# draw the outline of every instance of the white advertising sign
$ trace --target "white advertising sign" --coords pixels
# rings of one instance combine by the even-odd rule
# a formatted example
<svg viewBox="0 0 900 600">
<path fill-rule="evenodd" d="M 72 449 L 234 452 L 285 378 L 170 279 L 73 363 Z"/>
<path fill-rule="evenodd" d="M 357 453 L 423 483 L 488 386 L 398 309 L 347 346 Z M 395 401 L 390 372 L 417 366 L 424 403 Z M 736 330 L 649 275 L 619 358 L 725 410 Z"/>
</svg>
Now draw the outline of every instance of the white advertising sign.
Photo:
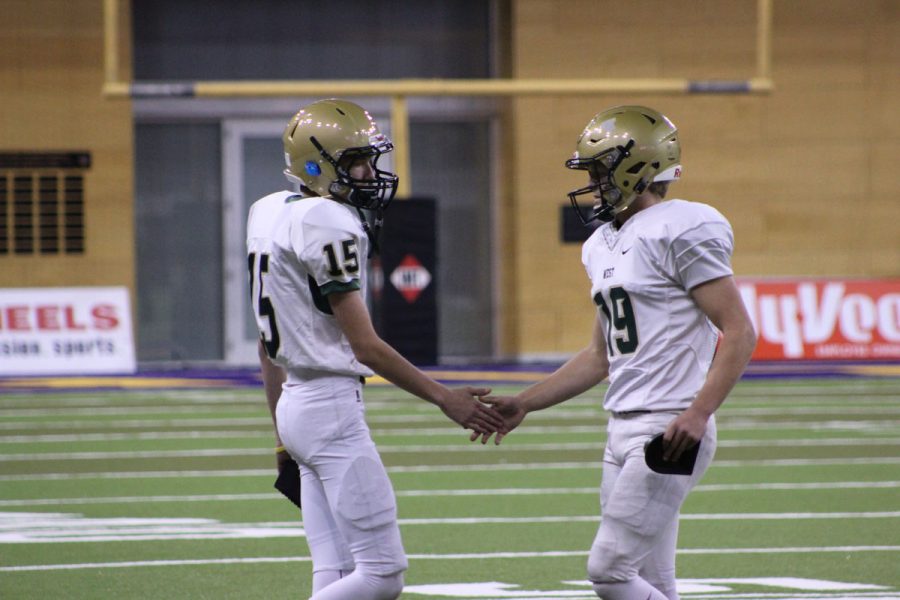
<svg viewBox="0 0 900 600">
<path fill-rule="evenodd" d="M 128 289 L 123 287 L 84 287 L 80 288 L 0 288 L 0 376 L 30 375 L 134 373 L 136 366 Z"/>
</svg>

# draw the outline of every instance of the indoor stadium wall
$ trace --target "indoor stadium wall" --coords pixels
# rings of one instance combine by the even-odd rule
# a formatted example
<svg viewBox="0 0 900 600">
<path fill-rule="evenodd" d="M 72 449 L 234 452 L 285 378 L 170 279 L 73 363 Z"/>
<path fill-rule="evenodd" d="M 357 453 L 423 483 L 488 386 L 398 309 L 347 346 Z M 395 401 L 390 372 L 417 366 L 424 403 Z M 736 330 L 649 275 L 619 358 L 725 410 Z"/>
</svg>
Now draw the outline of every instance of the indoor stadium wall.
<svg viewBox="0 0 900 600">
<path fill-rule="evenodd" d="M 600 109 L 618 103 L 646 103 L 666 112 L 681 129 L 685 177 L 670 190 L 670 195 L 714 204 L 733 222 L 736 238 L 735 268 L 738 275 L 883 277 L 900 275 L 898 236 L 900 182 L 895 165 L 900 152 L 900 78 L 900 5 L 886 0 L 778 0 L 774 2 L 772 70 L 775 89 L 771 94 L 532 96 L 511 99 L 507 133 L 502 197 L 497 198 L 500 235 L 495 250 L 500 258 L 500 354 L 521 357 L 567 354 L 583 346 L 589 338 L 593 314 L 578 244 L 560 243 L 559 212 L 567 191 L 585 184 L 582 177 L 563 168 L 582 126 Z M 84 253 L 14 252 L 14 182 L 7 171 L 8 253 L 0 255 L 0 287 L 124 285 L 133 291 L 135 275 L 133 209 L 133 126 L 129 100 L 103 98 L 103 4 L 95 0 L 16 0 L 0 22 L 0 152 L 89 152 L 92 161 L 84 177 Z M 534 78 L 598 78 L 669 77 L 746 79 L 755 73 L 756 3 L 752 0 L 640 0 L 613 12 L 601 1 L 511 0 L 511 76 Z M 129 78 L 127 23 L 120 28 L 119 76 Z M 35 203 L 31 217 L 37 222 L 39 206 Z"/>
<path fill-rule="evenodd" d="M 5 185 L 6 252 L 0 255 L 0 287 L 127 286 L 133 293 L 134 270 L 133 179 L 133 151 L 130 101 L 105 99 L 101 94 L 104 77 L 103 61 L 104 39 L 102 2 L 91 0 L 38 0 L 33 2 L 15 0 L 4 4 L 0 35 L 0 153 L 89 153 L 90 163 L 86 168 L 34 168 L 0 169 Z M 48 227 L 42 213 L 53 210 L 59 227 Z M 81 189 L 66 189 L 66 177 Z M 73 209 L 83 195 L 83 210 Z M 26 232 L 34 240 L 15 239 Z M 22 226 L 29 221 L 33 227 Z"/>
<path fill-rule="evenodd" d="M 900 272 L 900 180 L 896 168 L 900 150 L 900 77 L 900 4 L 871 0 L 776 0 L 773 7 L 772 94 L 624 95 L 519 98 L 513 102 L 511 145 L 518 151 L 503 212 L 515 262 L 507 266 L 503 316 L 508 351 L 519 356 L 566 354 L 585 346 L 590 337 L 593 315 L 588 282 L 580 262 L 580 244 L 561 244 L 557 217 L 569 190 L 585 185 L 584 174 L 568 172 L 563 166 L 582 128 L 595 113 L 614 104 L 645 103 L 666 113 L 680 129 L 685 177 L 670 188 L 669 196 L 714 204 L 730 219 L 736 235 L 735 272 L 744 276 L 803 276 L 896 277 Z M 512 74 L 517 77 L 746 79 L 755 74 L 755 1 L 678 0 L 630 2 L 620 10 L 604 10 L 611 2 L 567 2 L 563 11 L 556 0 L 517 0 L 513 6 Z"/>
</svg>

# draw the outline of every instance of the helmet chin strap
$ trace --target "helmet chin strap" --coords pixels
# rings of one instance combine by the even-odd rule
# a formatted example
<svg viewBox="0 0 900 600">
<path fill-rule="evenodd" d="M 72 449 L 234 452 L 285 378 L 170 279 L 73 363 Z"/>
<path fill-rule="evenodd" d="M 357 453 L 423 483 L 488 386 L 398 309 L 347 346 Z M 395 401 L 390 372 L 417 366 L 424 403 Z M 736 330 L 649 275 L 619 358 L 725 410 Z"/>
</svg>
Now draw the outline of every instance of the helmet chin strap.
<svg viewBox="0 0 900 600">
<path fill-rule="evenodd" d="M 361 208 L 355 206 L 363 228 L 370 242 L 369 252 L 366 257 L 370 259 L 381 251 L 379 242 L 380 233 L 383 223 L 383 210 L 379 208 L 373 211 L 373 225 L 371 226 Z"/>
<path fill-rule="evenodd" d="M 615 216 L 612 211 L 612 206 L 608 204 L 602 204 L 600 208 L 594 209 L 593 213 L 596 219 L 603 223 L 607 223 L 613 221 Z"/>
<path fill-rule="evenodd" d="M 359 217 L 362 227 L 370 242 L 369 251 L 366 258 L 372 258 L 374 255 L 379 253 L 380 247 L 379 243 L 380 233 L 383 223 L 383 208 L 380 204 L 377 208 L 370 210 L 373 214 L 373 222 L 370 226 L 369 220 L 366 217 L 359 203 L 352 200 L 353 194 L 360 194 L 359 190 L 354 189 L 350 186 L 337 182 L 333 182 L 329 189 L 333 197 L 340 202 L 355 208 Z"/>
</svg>

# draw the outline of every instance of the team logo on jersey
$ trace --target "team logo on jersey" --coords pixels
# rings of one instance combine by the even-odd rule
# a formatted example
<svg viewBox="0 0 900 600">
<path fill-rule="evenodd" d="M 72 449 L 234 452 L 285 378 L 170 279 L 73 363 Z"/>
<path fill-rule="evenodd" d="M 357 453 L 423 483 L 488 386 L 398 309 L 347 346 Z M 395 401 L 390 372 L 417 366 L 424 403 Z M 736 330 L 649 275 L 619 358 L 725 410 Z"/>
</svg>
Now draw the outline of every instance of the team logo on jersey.
<svg viewBox="0 0 900 600">
<path fill-rule="evenodd" d="M 614 273 L 614 267 L 610 268 L 608 268 L 604 270 L 603 274 L 603 278 L 606 279 L 612 277 Z"/>
<path fill-rule="evenodd" d="M 395 270 L 391 274 L 389 280 L 393 285 L 410 304 L 414 303 L 423 290 L 428 286 L 431 280 L 431 275 L 412 254 L 407 254 L 403 259 Z"/>
<path fill-rule="evenodd" d="M 616 235 L 616 231 L 611 227 L 605 225 L 601 227 L 602 234 L 609 250 L 612 251 L 618 240 L 618 236 Z"/>
</svg>

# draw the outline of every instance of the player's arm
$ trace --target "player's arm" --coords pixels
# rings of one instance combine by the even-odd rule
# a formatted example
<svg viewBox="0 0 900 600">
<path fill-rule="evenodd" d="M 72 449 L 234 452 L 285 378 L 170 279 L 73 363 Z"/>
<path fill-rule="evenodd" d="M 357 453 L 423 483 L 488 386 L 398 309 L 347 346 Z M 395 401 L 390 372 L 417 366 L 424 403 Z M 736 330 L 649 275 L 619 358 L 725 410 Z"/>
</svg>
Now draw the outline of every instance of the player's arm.
<svg viewBox="0 0 900 600">
<path fill-rule="evenodd" d="M 276 419 L 276 408 L 286 376 L 284 370 L 271 362 L 267 356 L 262 340 L 258 344 L 258 353 L 267 403 L 275 428 L 276 450 L 275 449 L 277 471 L 279 475 L 275 483 L 275 488 L 283 494 L 299 508 L 301 504 L 299 469 L 297 464 L 283 446 L 278 433 Z"/>
<path fill-rule="evenodd" d="M 756 334 L 733 277 L 725 276 L 701 284 L 691 289 L 690 293 L 695 303 L 721 332 L 719 345 L 705 382 L 690 407 L 670 424 L 665 434 L 665 445 L 664 460 L 677 460 L 683 451 L 697 443 L 703 437 L 709 417 L 718 409 L 739 379 L 749 361 L 756 344 Z"/>
<path fill-rule="evenodd" d="M 565 401 L 582 393 L 602 382 L 608 376 L 609 366 L 606 344 L 602 322 L 598 312 L 595 322 L 591 342 L 548 377 L 524 390 L 518 396 L 526 412 L 541 410 Z"/>
<path fill-rule="evenodd" d="M 480 433 L 494 432 L 503 426 L 502 419 L 472 397 L 488 394 L 491 390 L 484 388 L 451 389 L 433 380 L 418 369 L 378 336 L 374 329 L 367 308 L 359 290 L 333 292 L 327 295 L 333 313 L 341 329 L 346 336 L 357 359 L 383 377 L 408 392 L 436 405 L 450 418 L 457 423 Z"/>
<path fill-rule="evenodd" d="M 283 448 L 277 429 L 276 414 L 276 407 L 282 391 L 282 385 L 285 380 L 285 375 L 284 370 L 270 361 L 266 353 L 262 340 L 258 341 L 258 354 L 265 395 L 268 407 L 275 429 L 275 443 L 277 462 L 280 465 L 287 456 L 286 452 L 277 450 Z"/>
<path fill-rule="evenodd" d="M 499 414 L 503 415 L 505 423 L 504 430 L 496 434 L 495 443 L 499 444 L 505 435 L 518 426 L 528 413 L 546 408 L 561 403 L 578 395 L 597 385 L 607 377 L 609 368 L 604 330 L 598 311 L 590 344 L 580 351 L 553 373 L 541 381 L 527 388 L 515 397 L 488 397 L 483 400 L 494 405 Z M 481 435 L 481 443 L 486 443 L 491 435 Z M 474 441 L 480 436 L 473 434 L 469 440 Z"/>
</svg>

